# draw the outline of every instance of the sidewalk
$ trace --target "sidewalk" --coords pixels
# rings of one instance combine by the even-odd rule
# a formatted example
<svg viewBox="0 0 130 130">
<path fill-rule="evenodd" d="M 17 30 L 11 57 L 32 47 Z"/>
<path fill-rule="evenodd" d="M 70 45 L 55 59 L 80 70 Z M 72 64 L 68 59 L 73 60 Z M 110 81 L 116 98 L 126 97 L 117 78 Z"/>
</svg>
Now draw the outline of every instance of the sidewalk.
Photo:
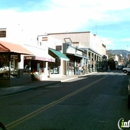
<svg viewBox="0 0 130 130">
<path fill-rule="evenodd" d="M 62 82 L 66 82 L 70 80 L 72 80 L 78 78 L 82 76 L 91 75 L 89 74 L 93 74 L 96 72 L 88 74 L 83 75 L 79 75 L 67 76 L 62 77 L 50 78 L 46 80 L 42 81 L 33 81 L 29 83 L 24 84 L 10 87 L 6 87 L 0 88 L 0 98 L 1 96 L 10 95 L 16 93 L 17 93 L 29 90 L 40 87 L 52 85 L 57 84 Z"/>
</svg>

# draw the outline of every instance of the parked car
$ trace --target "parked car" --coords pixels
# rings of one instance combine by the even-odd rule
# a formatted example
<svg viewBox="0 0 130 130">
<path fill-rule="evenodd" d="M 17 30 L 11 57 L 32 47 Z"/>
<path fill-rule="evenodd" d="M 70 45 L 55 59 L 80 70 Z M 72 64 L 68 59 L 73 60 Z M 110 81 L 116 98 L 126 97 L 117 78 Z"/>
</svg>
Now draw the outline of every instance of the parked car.
<svg viewBox="0 0 130 130">
<path fill-rule="evenodd" d="M 130 79 L 129 77 L 128 89 L 128 108 L 130 108 Z"/>
<path fill-rule="evenodd" d="M 117 70 L 122 70 L 124 66 L 120 65 L 118 65 L 117 68 Z"/>
<path fill-rule="evenodd" d="M 121 70 L 125 73 L 126 73 L 130 72 L 130 66 L 126 66 L 128 67 L 125 67 Z"/>
</svg>

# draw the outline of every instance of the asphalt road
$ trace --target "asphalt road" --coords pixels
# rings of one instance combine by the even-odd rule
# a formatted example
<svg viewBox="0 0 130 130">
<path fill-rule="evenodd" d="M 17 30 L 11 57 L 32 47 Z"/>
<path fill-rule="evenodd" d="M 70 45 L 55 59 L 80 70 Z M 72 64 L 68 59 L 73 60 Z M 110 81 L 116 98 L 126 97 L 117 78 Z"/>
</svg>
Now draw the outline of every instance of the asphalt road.
<svg viewBox="0 0 130 130">
<path fill-rule="evenodd" d="M 38 88 L 24 92 L 4 97 L 0 97 L 0 121 L 6 126 L 7 130 L 119 130 L 118 126 L 117 126 L 119 119 L 124 118 L 125 122 L 126 121 L 130 120 L 130 111 L 127 107 L 127 94 L 128 94 L 127 90 L 128 80 L 129 76 L 125 74 L 120 71 L 116 71 L 112 72 L 108 72 L 98 73 L 93 75 L 89 75 L 85 77 L 81 77 L 77 79 L 55 85 L 44 87 Z"/>
</svg>

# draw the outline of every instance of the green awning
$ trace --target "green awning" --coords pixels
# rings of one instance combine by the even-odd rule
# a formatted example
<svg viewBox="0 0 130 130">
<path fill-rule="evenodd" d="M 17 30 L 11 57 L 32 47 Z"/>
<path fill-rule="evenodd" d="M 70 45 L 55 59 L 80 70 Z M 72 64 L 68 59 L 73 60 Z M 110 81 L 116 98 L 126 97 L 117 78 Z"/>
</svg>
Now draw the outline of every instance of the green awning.
<svg viewBox="0 0 130 130">
<path fill-rule="evenodd" d="M 67 56 L 60 52 L 52 49 L 49 49 L 49 50 L 61 59 L 63 59 L 67 61 L 69 61 L 69 58 Z"/>
</svg>

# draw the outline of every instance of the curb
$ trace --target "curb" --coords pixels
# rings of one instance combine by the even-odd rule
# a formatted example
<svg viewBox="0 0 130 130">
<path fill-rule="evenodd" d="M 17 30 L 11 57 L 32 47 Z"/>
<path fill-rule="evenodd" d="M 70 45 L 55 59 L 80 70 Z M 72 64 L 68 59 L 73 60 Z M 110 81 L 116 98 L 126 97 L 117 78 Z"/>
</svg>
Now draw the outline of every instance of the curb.
<svg viewBox="0 0 130 130">
<path fill-rule="evenodd" d="M 58 84 L 62 82 L 64 82 L 75 79 L 89 75 L 96 73 L 98 72 L 93 72 L 95 73 L 91 73 L 83 75 L 78 75 L 74 77 L 66 79 L 64 79 L 60 81 L 54 81 L 54 82 L 41 85 L 32 87 L 26 87 L 20 90 L 13 92 L 8 92 L 5 94 L 0 94 L 0 97 L 8 96 L 11 95 L 24 92 L 27 91 L 40 88 L 40 87 L 44 87 L 52 85 Z"/>
</svg>

